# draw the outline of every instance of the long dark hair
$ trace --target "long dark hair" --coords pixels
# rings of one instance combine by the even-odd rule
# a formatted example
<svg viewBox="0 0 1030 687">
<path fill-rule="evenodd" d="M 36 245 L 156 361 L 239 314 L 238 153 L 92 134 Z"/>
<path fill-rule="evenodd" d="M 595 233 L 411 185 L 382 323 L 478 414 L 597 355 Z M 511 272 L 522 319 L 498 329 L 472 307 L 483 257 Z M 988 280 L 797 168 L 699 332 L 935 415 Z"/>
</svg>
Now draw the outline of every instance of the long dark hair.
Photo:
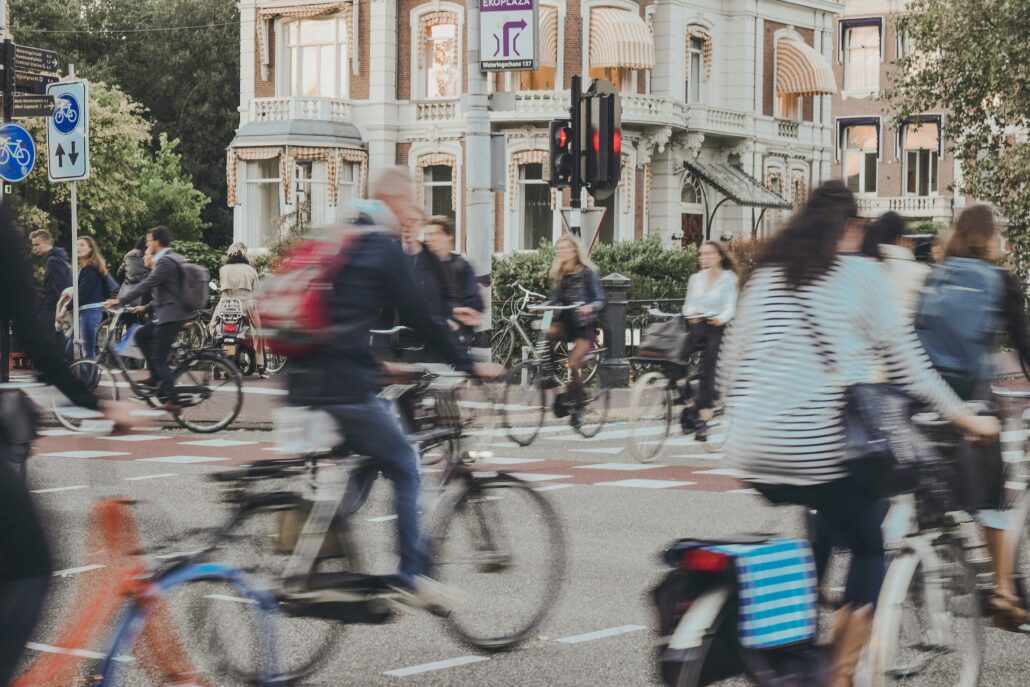
<svg viewBox="0 0 1030 687">
<path fill-rule="evenodd" d="M 861 252 L 865 255 L 879 260 L 883 259 L 879 246 L 883 244 L 897 244 L 905 232 L 905 225 L 904 220 L 897 212 L 889 211 L 867 225 Z"/>
<path fill-rule="evenodd" d="M 837 259 L 838 246 L 848 220 L 857 215 L 857 206 L 854 196 L 841 181 L 831 180 L 813 190 L 805 205 L 793 215 L 786 227 L 772 238 L 757 261 L 756 267 L 780 267 L 789 286 L 796 288 L 816 280 L 828 272 Z"/>
<path fill-rule="evenodd" d="M 979 204 L 967 208 L 960 214 L 955 223 L 954 228 L 948 240 L 945 250 L 946 257 L 958 257 L 991 260 L 991 252 L 999 240 L 999 232 L 996 225 L 993 211 L 990 206 Z"/>
</svg>

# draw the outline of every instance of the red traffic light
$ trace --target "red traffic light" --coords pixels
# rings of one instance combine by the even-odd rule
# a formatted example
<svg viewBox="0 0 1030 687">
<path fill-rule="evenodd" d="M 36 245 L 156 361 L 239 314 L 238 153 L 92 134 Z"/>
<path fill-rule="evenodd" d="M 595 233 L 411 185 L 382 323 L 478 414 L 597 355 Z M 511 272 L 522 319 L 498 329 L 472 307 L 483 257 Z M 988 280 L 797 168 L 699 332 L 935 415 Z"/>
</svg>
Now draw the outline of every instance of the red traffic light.
<svg viewBox="0 0 1030 687">
<path fill-rule="evenodd" d="M 559 148 L 563 149 L 567 147 L 570 141 L 571 137 L 571 131 L 567 128 L 560 128 L 557 133 L 557 144 Z"/>
</svg>

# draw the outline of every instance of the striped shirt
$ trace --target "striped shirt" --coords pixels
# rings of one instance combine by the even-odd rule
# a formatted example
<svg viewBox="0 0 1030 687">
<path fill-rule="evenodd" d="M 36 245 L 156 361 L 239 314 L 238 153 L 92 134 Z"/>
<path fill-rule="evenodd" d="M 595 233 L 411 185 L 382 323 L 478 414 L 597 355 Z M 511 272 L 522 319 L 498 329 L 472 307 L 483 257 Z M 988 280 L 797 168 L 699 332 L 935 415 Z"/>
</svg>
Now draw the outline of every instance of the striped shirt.
<svg viewBox="0 0 1030 687">
<path fill-rule="evenodd" d="M 903 319 L 882 266 L 867 258 L 842 255 L 826 275 L 801 289 L 789 288 L 779 267 L 762 268 L 754 273 L 743 293 L 736 316 L 722 344 L 719 362 L 719 385 L 724 399 L 728 432 L 725 447 L 726 458 L 756 483 L 810 485 L 846 477 L 842 415 L 845 389 L 853 384 L 877 382 L 886 368 L 888 381 L 898 384 L 947 418 L 959 410 L 960 400 L 932 368 L 910 324 Z"/>
</svg>

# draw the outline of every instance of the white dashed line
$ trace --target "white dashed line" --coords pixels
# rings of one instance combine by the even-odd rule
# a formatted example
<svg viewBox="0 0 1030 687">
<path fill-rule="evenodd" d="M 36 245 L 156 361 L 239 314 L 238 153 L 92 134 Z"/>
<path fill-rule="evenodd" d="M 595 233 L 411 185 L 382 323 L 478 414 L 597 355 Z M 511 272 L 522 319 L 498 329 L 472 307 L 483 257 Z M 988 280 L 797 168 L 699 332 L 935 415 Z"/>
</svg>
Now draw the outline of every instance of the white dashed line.
<svg viewBox="0 0 1030 687">
<path fill-rule="evenodd" d="M 602 463 L 600 464 L 580 465 L 575 467 L 579 469 L 604 470 L 621 471 L 640 471 L 666 467 L 661 465 L 633 463 Z"/>
<path fill-rule="evenodd" d="M 104 565 L 95 564 L 93 565 L 80 566 L 56 571 L 51 574 L 55 577 L 65 577 L 95 570 L 104 568 Z"/>
<path fill-rule="evenodd" d="M 142 434 L 127 434 L 129 435 L 97 437 L 108 441 L 131 442 L 141 442 L 168 439 L 173 437 L 166 436 Z"/>
<path fill-rule="evenodd" d="M 567 484 L 556 484 L 552 485 L 532 488 L 534 491 L 541 492 L 571 488 L 575 485 Z"/>
<path fill-rule="evenodd" d="M 742 471 L 729 468 L 725 468 L 721 469 L 713 469 L 694 472 L 694 474 L 712 475 L 734 477 L 738 478 L 746 476 Z"/>
<path fill-rule="evenodd" d="M 570 479 L 571 475 L 562 475 L 539 473 L 517 473 L 510 473 L 518 479 L 529 482 L 557 480 L 562 479 Z"/>
<path fill-rule="evenodd" d="M 573 452 L 580 453 L 604 454 L 611 455 L 618 455 L 624 451 L 624 447 L 596 447 L 598 448 L 580 449 L 569 449 Z"/>
<path fill-rule="evenodd" d="M 616 481 L 595 483 L 595 486 L 602 486 L 621 487 L 651 489 L 661 489 L 695 485 L 697 482 L 685 481 L 657 480 L 636 479 L 628 479 Z"/>
<path fill-rule="evenodd" d="M 63 436 L 71 436 L 79 433 L 71 430 L 61 429 L 49 429 L 47 430 L 43 430 L 39 432 L 40 436 L 54 437 Z"/>
<path fill-rule="evenodd" d="M 214 600 L 245 604 L 256 604 L 255 600 L 240 597 L 218 594 L 210 594 L 205 597 L 206 598 Z"/>
<path fill-rule="evenodd" d="M 29 649 L 46 653 L 70 655 L 83 658 L 96 659 L 103 659 L 107 656 L 102 653 L 78 649 L 71 649 L 32 642 L 28 642 L 25 647 Z M 117 656 L 114 660 L 125 663 L 133 662 L 135 659 L 130 656 Z"/>
<path fill-rule="evenodd" d="M 85 485 L 76 485 L 74 486 L 70 486 L 50 488 L 35 490 L 30 493 L 39 494 L 53 493 L 85 489 L 89 488 Z"/>
<path fill-rule="evenodd" d="M 127 478 L 126 477 L 126 481 L 139 481 L 163 478 L 173 477 L 177 476 L 177 473 L 158 473 L 160 474 L 145 475 Z"/>
<path fill-rule="evenodd" d="M 225 458 L 206 456 L 174 455 L 176 456 L 169 456 L 149 458 L 137 459 L 137 462 L 152 462 L 159 463 L 188 464 L 214 462 L 229 460 Z"/>
<path fill-rule="evenodd" d="M 760 495 L 760 492 L 755 489 L 746 488 L 744 489 L 740 489 L 732 490 L 726 493 L 735 494 L 756 495 Z"/>
<path fill-rule="evenodd" d="M 432 671 L 461 666 L 488 660 L 489 657 L 470 655 L 461 657 L 412 666 L 410 667 L 387 671 L 384 674 L 395 677 L 404 677 Z"/>
<path fill-rule="evenodd" d="M 646 627 L 637 625 L 624 625 L 603 630 L 561 638 L 555 641 L 560 643 L 571 644 L 576 644 L 641 631 L 647 629 Z"/>
<path fill-rule="evenodd" d="M 100 458 L 118 456 L 130 455 L 129 453 L 121 452 L 116 452 L 89 450 L 83 450 L 79 451 L 73 451 L 44 453 L 39 455 L 50 457 L 78 458 L 85 459 Z"/>
<path fill-rule="evenodd" d="M 179 445 L 188 446 L 215 447 L 232 447 L 258 444 L 260 442 L 238 440 L 216 439 L 179 442 Z"/>
<path fill-rule="evenodd" d="M 543 459 L 518 458 L 500 457 L 494 457 L 480 461 L 480 462 L 484 464 L 509 465 L 515 465 L 539 462 L 543 462 Z"/>
<path fill-rule="evenodd" d="M 395 514 L 394 515 L 380 516 L 376 517 L 368 518 L 368 522 L 377 523 L 390 521 L 395 520 L 399 517 Z"/>
</svg>

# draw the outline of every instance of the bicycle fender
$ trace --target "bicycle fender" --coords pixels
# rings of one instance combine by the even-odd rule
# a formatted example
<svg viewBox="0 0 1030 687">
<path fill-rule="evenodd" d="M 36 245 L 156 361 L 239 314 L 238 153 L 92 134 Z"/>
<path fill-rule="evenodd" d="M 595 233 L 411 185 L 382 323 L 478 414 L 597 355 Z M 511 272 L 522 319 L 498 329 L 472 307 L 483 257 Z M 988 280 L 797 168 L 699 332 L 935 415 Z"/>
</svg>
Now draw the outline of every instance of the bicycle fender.
<svg viewBox="0 0 1030 687">
<path fill-rule="evenodd" d="M 883 678 L 893 649 L 893 641 L 897 636 L 898 628 L 901 618 L 900 610 L 905 601 L 910 581 L 921 561 L 921 555 L 907 543 L 906 548 L 894 558 L 887 571 L 878 599 L 868 651 L 869 678 L 871 687 L 886 684 Z"/>
<path fill-rule="evenodd" d="M 690 608 L 682 617 L 668 642 L 668 651 L 679 651 L 701 647 L 706 637 L 713 635 L 718 629 L 719 617 L 725 605 L 732 595 L 733 590 L 730 584 L 721 584 L 702 593 L 693 603 Z"/>
</svg>

